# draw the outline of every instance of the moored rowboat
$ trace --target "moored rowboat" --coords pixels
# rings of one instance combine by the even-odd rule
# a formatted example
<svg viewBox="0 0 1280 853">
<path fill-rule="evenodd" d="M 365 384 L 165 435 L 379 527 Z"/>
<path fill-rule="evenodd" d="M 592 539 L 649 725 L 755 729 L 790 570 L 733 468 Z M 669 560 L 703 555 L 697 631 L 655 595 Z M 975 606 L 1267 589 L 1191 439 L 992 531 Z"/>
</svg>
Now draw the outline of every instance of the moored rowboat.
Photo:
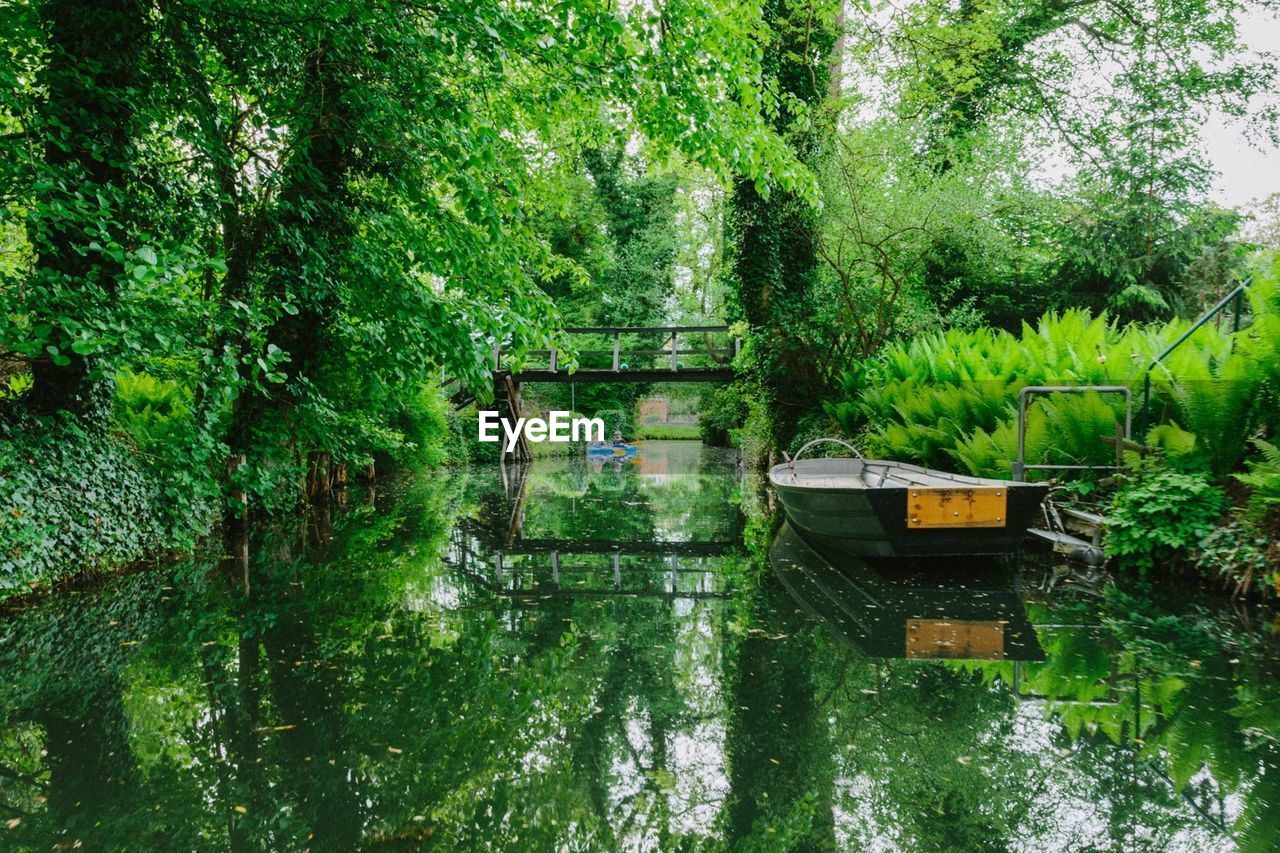
<svg viewBox="0 0 1280 853">
<path fill-rule="evenodd" d="M 1009 554 L 1015 552 L 1048 492 L 1048 485 L 964 476 L 893 461 L 863 459 L 851 445 L 836 439 L 818 439 L 803 446 L 793 460 L 774 466 L 768 474 L 792 524 L 806 537 L 844 552 L 865 557 L 899 557 Z M 828 457 L 801 459 L 806 450 L 821 442 L 837 443 L 856 453 L 856 458 Z"/>
</svg>

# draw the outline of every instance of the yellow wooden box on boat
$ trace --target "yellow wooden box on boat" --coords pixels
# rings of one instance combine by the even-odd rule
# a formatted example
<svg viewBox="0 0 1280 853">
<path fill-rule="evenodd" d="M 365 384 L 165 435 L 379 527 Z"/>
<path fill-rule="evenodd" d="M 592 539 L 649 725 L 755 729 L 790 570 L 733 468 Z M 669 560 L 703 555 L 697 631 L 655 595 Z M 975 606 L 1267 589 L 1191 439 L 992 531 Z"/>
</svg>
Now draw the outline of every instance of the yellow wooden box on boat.
<svg viewBox="0 0 1280 853">
<path fill-rule="evenodd" d="M 980 488 L 916 488 L 908 490 L 906 524 L 911 529 L 958 528 L 1001 528 L 1006 526 L 1007 512 L 1007 489 L 998 487 Z"/>
</svg>

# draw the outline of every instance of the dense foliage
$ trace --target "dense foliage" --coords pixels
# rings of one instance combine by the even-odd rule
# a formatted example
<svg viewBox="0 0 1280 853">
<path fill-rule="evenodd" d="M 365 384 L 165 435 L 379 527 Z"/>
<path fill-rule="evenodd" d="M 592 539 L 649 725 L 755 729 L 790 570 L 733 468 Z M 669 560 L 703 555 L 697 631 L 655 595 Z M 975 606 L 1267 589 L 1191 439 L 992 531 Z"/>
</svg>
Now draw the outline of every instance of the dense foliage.
<svg viewBox="0 0 1280 853">
<path fill-rule="evenodd" d="M 81 429 L 100 434 L 99 460 L 71 482 L 104 501 L 100 512 L 125 512 L 109 485 L 137 466 L 136 454 L 164 457 L 176 515 L 196 516 L 211 491 L 247 495 L 252 505 L 278 509 L 296 502 L 304 475 L 362 469 L 372 461 L 429 464 L 449 440 L 432 389 L 443 372 L 485 394 L 494 342 L 514 354 L 554 344 L 565 321 L 648 322 L 666 305 L 676 255 L 674 178 L 634 174 L 627 141 L 642 139 L 649 162 L 683 161 L 723 178 L 739 174 L 769 189 L 804 190 L 812 179 L 767 120 L 778 99 L 762 77 L 760 45 L 769 31 L 757 3 L 719 0 L 629 6 L 586 0 L 551 5 L 457 2 L 407 6 L 378 0 L 110 0 L 36 0 L 7 5 L 0 37 L 0 368 L 12 459 L 51 416 L 73 415 Z M 10 464 L 0 486 L 6 504 L 27 492 Z M 86 544 L 68 559 L 92 556 Z"/>
<path fill-rule="evenodd" d="M 1225 504 L 1225 496 L 1202 474 L 1198 475 L 1162 468 L 1136 475 L 1134 481 L 1114 497 L 1109 511 L 1106 544 L 1108 554 L 1119 559 L 1145 573 L 1162 562 L 1199 545 L 1217 521 Z"/>
<path fill-rule="evenodd" d="M 1161 363 L 1152 367 L 1155 357 L 1191 326 L 1185 319 L 1152 325 L 1117 325 L 1105 315 L 1095 317 L 1081 310 L 1047 315 L 1018 335 L 988 328 L 930 333 L 890 345 L 844 374 L 844 393 L 827 407 L 848 434 L 865 433 L 868 450 L 881 457 L 914 459 L 936 467 L 955 467 L 982 476 L 1008 476 L 1016 451 L 1017 390 L 1026 385 L 1117 385 L 1130 388 L 1134 400 L 1136 425 L 1147 424 L 1148 433 L 1139 437 L 1175 455 L 1197 455 L 1222 478 L 1234 470 L 1255 429 L 1276 429 L 1275 389 L 1262 366 L 1272 357 L 1273 344 L 1251 327 L 1237 333 L 1211 325 L 1202 327 Z M 1111 437 L 1122 414 L 1121 398 L 1087 394 L 1037 397 L 1030 405 L 1026 438 L 1026 461 L 1033 464 L 1102 464 L 1115 452 L 1099 439 Z M 1276 287 L 1275 279 L 1259 275 L 1254 295 L 1259 327 L 1271 321 L 1268 293 Z M 1144 378 L 1152 377 L 1152 404 L 1143 412 Z"/>
<path fill-rule="evenodd" d="M 1148 358 L 1245 273 L 1251 249 L 1275 230 L 1207 201 L 1212 178 L 1200 131 L 1214 109 L 1275 137 L 1275 60 L 1246 46 L 1236 0 L 918 2 L 900 10 L 831 0 L 727 0 L 394 3 L 383 0 L 26 0 L 8 5 L 0 45 L 0 397 L 14 448 L 58 424 L 104 437 L 94 470 L 160 472 L 174 515 L 204 520 L 225 506 L 282 509 L 356 472 L 437 464 L 466 445 L 436 390 L 446 376 L 486 398 L 495 344 L 515 362 L 555 348 L 567 370 L 606 359 L 609 336 L 568 343 L 564 327 L 734 321 L 745 336 L 736 388 L 703 391 L 706 438 L 747 441 L 774 453 L 836 421 L 883 453 L 1000 474 L 1013 454 L 1009 402 L 1014 382 L 1103 379 L 1136 387 Z M 1256 294 L 1247 333 L 1206 330 L 1155 373 L 1156 397 L 1142 440 L 1206 464 L 1218 481 L 1238 472 L 1240 458 L 1275 429 L 1261 414 L 1275 396 L 1280 297 L 1272 285 Z M 1095 440 L 1115 413 L 1110 398 L 1038 401 L 1031 414 L 1029 449 L 1034 460 L 1101 461 L 1109 452 Z M 644 386 L 527 389 L 535 407 L 631 413 Z M 19 478 L 5 469 L 0 497 L 17 499 Z M 664 342 L 652 334 L 634 345 L 660 355 Z"/>
<path fill-rule="evenodd" d="M 1202 326 L 1160 362 L 1155 358 L 1191 329 L 1189 321 L 1119 325 L 1104 314 L 1096 317 L 1081 309 L 1043 316 L 1035 327 L 1025 324 L 1020 335 L 989 328 L 932 332 L 887 345 L 845 373 L 841 393 L 825 403 L 827 413 L 846 435 L 855 436 L 871 457 L 918 461 L 929 466 L 989 477 L 1008 478 L 1018 454 L 1018 393 L 1026 385 L 1105 385 L 1130 389 L 1135 442 L 1156 468 L 1122 483 L 1106 507 L 1110 526 L 1109 553 L 1144 571 L 1178 556 L 1218 554 L 1233 581 L 1270 587 L 1280 571 L 1273 548 L 1224 555 L 1221 540 L 1205 539 L 1227 508 L 1221 490 L 1233 481 L 1250 489 L 1239 520 L 1226 519 L 1248 544 L 1274 534 L 1277 485 L 1275 445 L 1260 436 L 1274 436 L 1280 428 L 1280 386 L 1276 382 L 1276 309 L 1280 280 L 1271 259 L 1257 268 L 1249 294 L 1249 316 L 1238 332 L 1230 321 Z M 1091 392 L 1079 394 L 1041 394 L 1029 398 L 1023 451 L 1027 465 L 1131 466 L 1140 461 L 1133 445 L 1119 451 L 1127 409 L 1122 395 Z M 1030 470 L 1030 479 L 1086 479 L 1071 486 L 1077 494 L 1095 492 L 1100 474 Z"/>
<path fill-rule="evenodd" d="M 1207 200 L 1213 176 L 1200 133 L 1214 109 L 1241 121 L 1263 136 L 1276 136 L 1275 58 L 1249 49 L 1241 32 L 1242 8 L 1230 0 L 1143 0 L 1137 3 L 1026 1 L 956 4 L 927 0 L 901 9 L 778 3 L 773 13 L 822 45 L 826 26 L 838 33 L 840 62 L 827 65 L 780 45 L 772 70 L 783 92 L 798 78 L 823 90 L 820 98 L 801 86 L 791 97 L 804 111 L 789 124 L 788 138 L 817 174 L 822 214 L 811 221 L 774 199 L 758 211 L 748 196 L 736 195 L 727 221 L 741 239 L 734 258 L 739 310 L 753 329 L 742 366 L 766 384 L 744 392 L 761 399 L 778 429 L 755 429 L 783 447 L 795 436 L 813 399 L 839 398 L 850 365 L 895 340 L 945 327 L 1018 329 L 1047 312 L 1082 308 L 1120 323 L 1194 317 L 1243 276 L 1251 240 L 1267 232 L 1255 228 L 1242 240 L 1237 214 Z"/>
</svg>

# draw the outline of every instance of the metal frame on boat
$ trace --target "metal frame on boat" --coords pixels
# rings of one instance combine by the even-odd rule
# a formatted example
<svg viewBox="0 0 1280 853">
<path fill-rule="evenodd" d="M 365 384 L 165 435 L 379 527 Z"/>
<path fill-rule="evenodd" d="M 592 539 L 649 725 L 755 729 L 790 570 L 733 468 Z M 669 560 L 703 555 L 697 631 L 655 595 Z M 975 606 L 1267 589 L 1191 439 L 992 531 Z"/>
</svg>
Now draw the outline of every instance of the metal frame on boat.
<svg viewBox="0 0 1280 853">
<path fill-rule="evenodd" d="M 1048 485 L 964 476 L 894 461 L 864 459 L 854 446 L 838 439 L 820 438 L 805 444 L 791 460 L 773 467 L 768 474 L 792 524 L 808 538 L 848 553 L 866 557 L 898 557 L 1009 554 L 1015 552 L 1048 492 Z M 837 457 L 801 458 L 810 448 L 822 443 L 841 445 L 855 454 L 854 458 Z"/>
</svg>

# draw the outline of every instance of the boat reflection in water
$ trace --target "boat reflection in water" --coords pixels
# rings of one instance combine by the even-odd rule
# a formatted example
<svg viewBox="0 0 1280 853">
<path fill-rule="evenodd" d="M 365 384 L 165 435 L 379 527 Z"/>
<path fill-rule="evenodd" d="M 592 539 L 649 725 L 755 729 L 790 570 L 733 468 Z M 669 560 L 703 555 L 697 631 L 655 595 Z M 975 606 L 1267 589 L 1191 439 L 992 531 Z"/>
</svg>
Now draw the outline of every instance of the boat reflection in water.
<svg viewBox="0 0 1280 853">
<path fill-rule="evenodd" d="M 938 560 L 911 568 L 896 562 L 893 574 L 881 574 L 872 563 L 804 539 L 788 522 L 784 524 L 770 551 L 770 562 L 781 583 L 802 607 L 831 626 L 845 640 L 868 657 L 883 658 L 1038 661 L 1046 658 L 1026 613 L 1012 570 L 995 558 L 946 558 L 945 573 L 939 571 Z"/>
</svg>

